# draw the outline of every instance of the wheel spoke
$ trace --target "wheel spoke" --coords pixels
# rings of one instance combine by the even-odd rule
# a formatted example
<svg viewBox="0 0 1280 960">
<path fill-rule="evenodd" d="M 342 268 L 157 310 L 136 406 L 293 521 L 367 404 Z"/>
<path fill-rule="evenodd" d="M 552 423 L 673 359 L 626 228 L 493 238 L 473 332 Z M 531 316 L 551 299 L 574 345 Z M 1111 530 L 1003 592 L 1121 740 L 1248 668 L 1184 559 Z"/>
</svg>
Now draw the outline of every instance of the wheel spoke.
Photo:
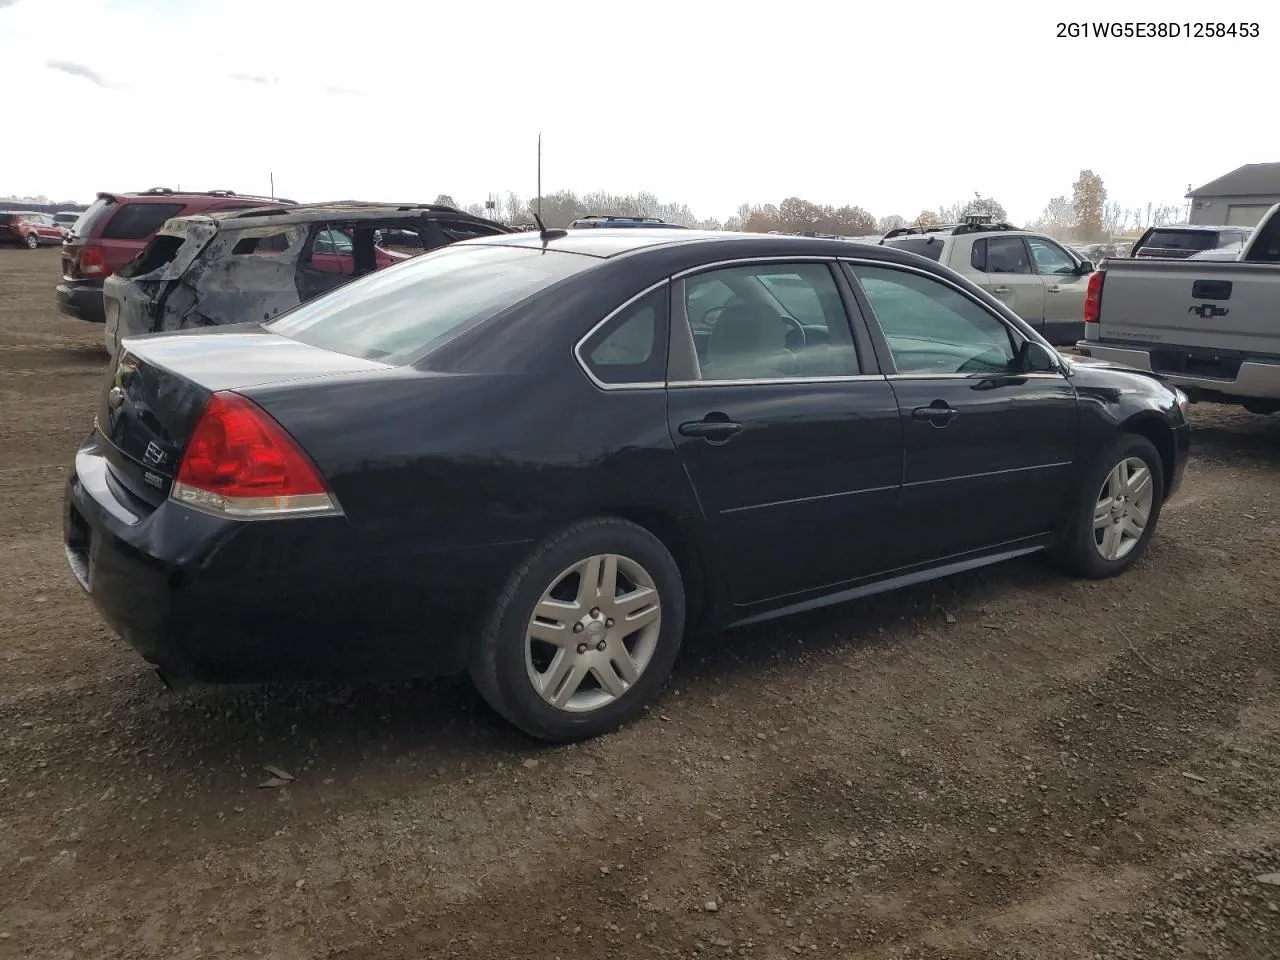
<svg viewBox="0 0 1280 960">
<path fill-rule="evenodd" d="M 1127 492 L 1131 499 L 1136 500 L 1146 496 L 1152 485 L 1152 479 L 1150 471 L 1144 467 L 1136 470 L 1131 474 L 1126 485 Z"/>
<path fill-rule="evenodd" d="M 1127 480 L 1126 464 L 1122 462 L 1115 467 L 1108 476 L 1107 483 L 1107 491 L 1109 498 L 1114 499 L 1122 495 L 1124 491 Z"/>
<path fill-rule="evenodd" d="M 544 597 L 535 607 L 534 616 L 559 623 L 566 624 L 578 618 L 581 613 L 581 605 L 575 601 L 562 601 Z"/>
<path fill-rule="evenodd" d="M 1106 528 L 1103 537 L 1101 548 L 1101 552 L 1106 559 L 1112 560 L 1117 558 L 1122 538 L 1121 529 L 1120 525 L 1112 524 Z"/>
<path fill-rule="evenodd" d="M 652 588 L 644 587 L 638 587 L 628 593 L 615 599 L 614 606 L 616 613 L 629 619 L 633 615 L 648 607 L 655 607 L 657 600 L 657 591 Z"/>
<path fill-rule="evenodd" d="M 1094 518 L 1094 530 L 1102 529 L 1110 522 L 1113 503 L 1112 498 L 1108 497 L 1101 500 L 1095 505 Z"/>
<path fill-rule="evenodd" d="M 556 707 L 563 707 L 577 691 L 587 673 L 587 668 L 583 665 L 580 657 L 570 651 L 562 649 L 557 654 L 544 676 L 542 687 L 543 696 Z"/>
<path fill-rule="evenodd" d="M 573 637 L 571 630 L 567 625 L 561 622 L 551 623 L 541 620 L 532 620 L 529 626 L 527 637 L 558 646 L 570 645 Z"/>
<path fill-rule="evenodd" d="M 611 661 L 602 663 L 592 669 L 602 689 L 615 698 L 624 694 L 639 673 L 629 655 L 623 647 L 620 653 L 614 653 Z M 626 677 L 627 673 L 633 678 L 629 681 Z M 620 666 L 619 661 L 625 664 Z"/>
<path fill-rule="evenodd" d="M 1140 527 L 1145 528 L 1149 519 L 1151 503 L 1134 502 L 1131 506 L 1131 511 L 1132 515 L 1136 520 Z"/>
<path fill-rule="evenodd" d="M 617 593 L 618 559 L 617 555 L 609 555 L 602 558 L 597 597 L 605 600 L 612 601 Z"/>
<path fill-rule="evenodd" d="M 579 568 L 580 580 L 577 596 L 577 602 L 580 607 L 587 608 L 593 606 L 599 595 L 599 587 L 603 557 L 593 556 L 584 561 Z"/>
<path fill-rule="evenodd" d="M 1126 517 L 1123 521 L 1120 528 L 1124 535 L 1136 540 L 1142 536 L 1143 532 L 1143 528 L 1130 517 Z"/>
</svg>

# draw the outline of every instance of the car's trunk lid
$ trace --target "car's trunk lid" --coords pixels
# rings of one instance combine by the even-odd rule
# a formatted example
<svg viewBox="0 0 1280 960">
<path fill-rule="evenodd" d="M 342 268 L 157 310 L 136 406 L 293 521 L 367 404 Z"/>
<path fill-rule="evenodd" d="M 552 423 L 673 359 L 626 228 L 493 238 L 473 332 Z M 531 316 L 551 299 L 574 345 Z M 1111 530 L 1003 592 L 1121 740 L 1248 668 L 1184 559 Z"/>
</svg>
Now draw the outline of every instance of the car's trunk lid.
<svg viewBox="0 0 1280 960">
<path fill-rule="evenodd" d="M 111 478 L 134 500 L 155 508 L 168 496 L 186 444 L 210 396 L 216 391 L 241 389 L 283 381 L 390 369 L 386 364 L 343 355 L 272 334 L 255 325 L 233 325 L 199 332 L 198 336 L 180 333 L 124 341 L 98 404 L 97 425 L 104 438 Z"/>
</svg>

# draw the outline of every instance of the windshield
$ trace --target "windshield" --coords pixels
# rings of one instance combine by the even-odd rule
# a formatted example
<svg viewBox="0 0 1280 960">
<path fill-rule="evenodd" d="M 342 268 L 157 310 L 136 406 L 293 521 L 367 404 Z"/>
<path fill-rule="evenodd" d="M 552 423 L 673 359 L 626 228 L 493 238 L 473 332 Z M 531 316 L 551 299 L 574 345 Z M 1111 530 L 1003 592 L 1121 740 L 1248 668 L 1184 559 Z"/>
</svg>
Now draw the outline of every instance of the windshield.
<svg viewBox="0 0 1280 960">
<path fill-rule="evenodd" d="M 1184 250 L 1206 250 L 1216 248 L 1218 240 L 1218 233 L 1211 231 L 1195 231 L 1155 230 L 1142 246 L 1146 248 L 1154 248 Z"/>
<path fill-rule="evenodd" d="M 938 261 L 943 247 L 943 240 L 939 237 L 921 237 L 917 236 L 898 238 L 884 241 L 884 245 L 900 249 Z"/>
<path fill-rule="evenodd" d="M 430 346 L 549 287 L 600 262 L 596 258 L 533 247 L 459 244 L 446 247 L 352 281 L 263 325 L 272 332 L 319 347 L 352 356 L 392 363 L 407 363 L 423 355 Z"/>
</svg>

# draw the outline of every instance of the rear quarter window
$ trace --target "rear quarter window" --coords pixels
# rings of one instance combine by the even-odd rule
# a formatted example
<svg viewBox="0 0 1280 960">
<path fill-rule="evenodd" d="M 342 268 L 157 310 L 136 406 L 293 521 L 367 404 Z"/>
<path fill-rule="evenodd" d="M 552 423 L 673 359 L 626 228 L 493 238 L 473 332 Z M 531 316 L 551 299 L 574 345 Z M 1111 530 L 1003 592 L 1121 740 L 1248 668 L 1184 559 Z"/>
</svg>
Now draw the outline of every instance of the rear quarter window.
<svg viewBox="0 0 1280 960">
<path fill-rule="evenodd" d="M 395 364 L 409 363 L 465 329 L 599 263 L 595 258 L 553 250 L 505 245 L 450 245 L 349 282 L 264 324 L 272 332 L 338 353 Z"/>
<path fill-rule="evenodd" d="M 904 237 L 884 241 L 884 245 L 892 247 L 923 256 L 938 262 L 944 245 L 942 238 L 936 237 Z"/>
<path fill-rule="evenodd" d="M 180 214 L 186 206 L 181 203 L 130 203 L 120 207 L 104 228 L 101 235 L 102 239 L 139 240 L 149 237 L 159 229 L 165 221 Z"/>
<path fill-rule="evenodd" d="M 0 225 L 4 225 L 12 223 L 15 219 L 15 215 L 8 213 L 0 213 Z"/>
</svg>

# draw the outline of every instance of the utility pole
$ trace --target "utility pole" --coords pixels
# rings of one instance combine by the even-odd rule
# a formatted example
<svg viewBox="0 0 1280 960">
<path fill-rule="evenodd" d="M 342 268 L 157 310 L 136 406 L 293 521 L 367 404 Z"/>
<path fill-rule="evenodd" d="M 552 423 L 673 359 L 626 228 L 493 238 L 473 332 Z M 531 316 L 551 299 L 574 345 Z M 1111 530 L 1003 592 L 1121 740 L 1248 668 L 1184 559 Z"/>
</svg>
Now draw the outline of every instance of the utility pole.
<svg viewBox="0 0 1280 960">
<path fill-rule="evenodd" d="M 273 172 L 269 172 L 270 188 L 270 197 L 274 200 L 274 177 Z"/>
<path fill-rule="evenodd" d="M 539 132 L 537 140 L 537 187 L 536 208 L 540 220 L 542 212 L 541 201 L 542 197 L 541 182 L 541 154 L 542 134 Z"/>
</svg>

